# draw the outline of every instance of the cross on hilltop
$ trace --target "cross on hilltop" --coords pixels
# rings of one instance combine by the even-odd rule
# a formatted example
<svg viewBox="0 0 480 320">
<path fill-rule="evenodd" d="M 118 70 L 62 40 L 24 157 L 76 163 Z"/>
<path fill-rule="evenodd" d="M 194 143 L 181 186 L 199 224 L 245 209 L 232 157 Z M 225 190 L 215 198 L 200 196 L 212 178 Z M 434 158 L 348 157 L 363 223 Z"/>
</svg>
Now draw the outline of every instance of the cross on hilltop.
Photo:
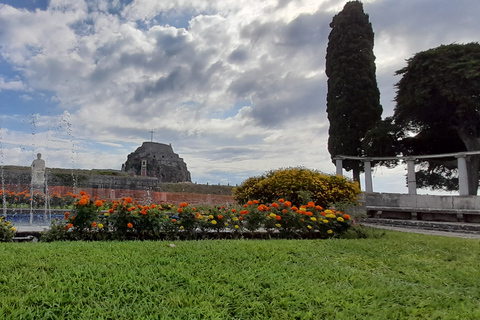
<svg viewBox="0 0 480 320">
<path fill-rule="evenodd" d="M 153 142 L 153 134 L 155 133 L 153 129 L 150 131 L 151 137 L 151 142 Z"/>
</svg>

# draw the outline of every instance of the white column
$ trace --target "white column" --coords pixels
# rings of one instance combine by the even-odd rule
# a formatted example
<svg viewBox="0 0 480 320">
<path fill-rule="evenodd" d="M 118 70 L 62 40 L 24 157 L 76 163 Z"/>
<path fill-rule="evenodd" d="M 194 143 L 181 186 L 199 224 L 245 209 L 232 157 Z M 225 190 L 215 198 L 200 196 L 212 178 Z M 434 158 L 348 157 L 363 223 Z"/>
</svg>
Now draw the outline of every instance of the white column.
<svg viewBox="0 0 480 320">
<path fill-rule="evenodd" d="M 406 159 L 407 165 L 407 180 L 408 190 L 408 194 L 412 194 L 415 195 L 416 193 L 416 184 L 415 167 L 414 158 L 408 158 Z"/>
<path fill-rule="evenodd" d="M 468 195 L 468 177 L 466 159 L 466 155 L 464 154 L 459 154 L 455 157 L 457 158 L 458 169 L 459 189 L 459 195 Z"/>
<path fill-rule="evenodd" d="M 365 181 L 365 188 L 367 193 L 372 193 L 373 191 L 372 173 L 371 170 L 371 160 L 367 158 L 367 159 L 364 160 Z"/>
<path fill-rule="evenodd" d="M 343 163 L 341 158 L 337 158 L 336 161 L 336 174 L 339 175 L 343 175 Z"/>
</svg>

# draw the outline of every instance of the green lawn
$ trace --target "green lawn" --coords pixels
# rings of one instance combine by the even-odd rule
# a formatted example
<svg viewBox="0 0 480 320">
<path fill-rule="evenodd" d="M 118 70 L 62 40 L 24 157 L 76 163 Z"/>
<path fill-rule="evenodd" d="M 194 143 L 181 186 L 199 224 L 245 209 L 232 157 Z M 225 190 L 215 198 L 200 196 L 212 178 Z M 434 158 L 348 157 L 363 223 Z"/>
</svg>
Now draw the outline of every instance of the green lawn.
<svg viewBox="0 0 480 320">
<path fill-rule="evenodd" d="M 378 239 L 286 240 L 215 240 L 172 242 L 65 242 L 43 243 L 0 243 L 0 319 L 416 319 L 480 319 L 480 240 L 474 240 L 393 232 L 387 232 L 386 236 Z"/>
</svg>

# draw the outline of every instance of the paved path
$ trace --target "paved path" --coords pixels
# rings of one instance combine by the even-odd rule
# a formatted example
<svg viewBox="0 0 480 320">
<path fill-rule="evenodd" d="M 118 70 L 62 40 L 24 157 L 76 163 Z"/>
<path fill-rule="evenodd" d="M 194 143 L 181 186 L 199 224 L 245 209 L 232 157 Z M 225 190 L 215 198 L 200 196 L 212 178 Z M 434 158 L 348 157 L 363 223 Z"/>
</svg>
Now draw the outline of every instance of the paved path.
<svg viewBox="0 0 480 320">
<path fill-rule="evenodd" d="M 398 227 L 384 226 L 376 224 L 362 223 L 363 225 L 376 228 L 391 230 L 405 232 L 417 233 L 422 234 L 454 237 L 472 239 L 480 239 L 480 233 L 466 233 L 458 232 L 440 231 L 423 229 L 411 228 L 404 228 Z"/>
</svg>

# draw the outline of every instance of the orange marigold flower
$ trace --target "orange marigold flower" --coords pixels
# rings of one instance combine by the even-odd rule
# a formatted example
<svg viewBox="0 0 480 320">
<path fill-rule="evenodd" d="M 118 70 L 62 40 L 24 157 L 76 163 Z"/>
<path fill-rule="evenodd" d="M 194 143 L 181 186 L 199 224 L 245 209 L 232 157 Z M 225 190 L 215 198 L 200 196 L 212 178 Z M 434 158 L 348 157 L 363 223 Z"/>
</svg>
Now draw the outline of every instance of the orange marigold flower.
<svg viewBox="0 0 480 320">
<path fill-rule="evenodd" d="M 114 212 L 114 209 L 108 209 L 110 210 L 107 212 L 112 213 Z"/>
<path fill-rule="evenodd" d="M 97 227 L 97 223 L 94 221 L 93 223 L 92 221 L 92 226 L 93 228 Z"/>
<path fill-rule="evenodd" d="M 325 212 L 321 212 L 322 217 L 323 216 L 326 216 L 326 213 Z"/>
<path fill-rule="evenodd" d="M 195 211 L 196 211 L 196 207 L 193 207 L 192 210 Z"/>
<path fill-rule="evenodd" d="M 68 217 L 70 214 L 70 212 L 65 212 L 64 216 L 65 214 L 65 220 L 69 218 Z"/>
<path fill-rule="evenodd" d="M 243 216 L 239 216 L 238 219 L 242 221 L 243 221 Z"/>
<path fill-rule="evenodd" d="M 219 221 L 221 219 L 223 219 L 223 215 L 219 214 L 218 217 Z"/>
<path fill-rule="evenodd" d="M 232 213 L 236 213 L 238 211 L 236 209 L 232 209 Z"/>
<path fill-rule="evenodd" d="M 68 229 L 73 228 L 73 224 L 71 223 L 70 222 L 67 226 Z"/>
<path fill-rule="evenodd" d="M 179 205 L 180 208 L 187 207 L 188 205 L 188 203 L 184 202 L 180 203 L 180 207 Z"/>
<path fill-rule="evenodd" d="M 87 204 L 88 200 L 84 198 L 82 198 L 78 203 L 78 204 L 83 206 Z"/>
<path fill-rule="evenodd" d="M 262 211 L 266 211 L 267 209 L 267 207 L 265 205 L 261 204 L 262 205 L 258 206 L 257 210 Z"/>
<path fill-rule="evenodd" d="M 80 195 L 83 195 L 81 196 L 86 195 L 86 192 L 84 191 L 80 191 Z"/>
<path fill-rule="evenodd" d="M 247 204 L 248 205 L 253 205 L 253 202 L 252 201 L 248 201 Z"/>
<path fill-rule="evenodd" d="M 309 204 L 306 206 L 311 207 L 315 207 L 315 203 L 311 201 L 307 203 Z"/>
<path fill-rule="evenodd" d="M 292 209 L 294 211 L 298 211 L 299 209 L 295 206 L 293 206 Z"/>
<path fill-rule="evenodd" d="M 130 213 L 132 211 L 136 208 L 133 207 L 131 207 L 127 209 Z"/>
<path fill-rule="evenodd" d="M 134 200 L 130 197 L 127 197 L 125 200 L 126 203 L 132 203 L 133 201 Z"/>
<path fill-rule="evenodd" d="M 311 212 L 306 212 L 306 215 L 311 217 L 312 215 L 313 217 L 313 213 Z"/>
<path fill-rule="evenodd" d="M 271 207 L 276 208 L 280 207 L 279 206 L 279 204 L 275 203 L 273 203 L 272 202 Z"/>
<path fill-rule="evenodd" d="M 279 203 L 283 203 L 286 201 L 283 199 L 284 198 L 278 200 Z"/>
<path fill-rule="evenodd" d="M 257 200 L 253 200 L 254 205 L 255 204 L 259 204 L 259 201 Z"/>
<path fill-rule="evenodd" d="M 318 210 L 322 210 L 324 209 L 320 206 L 318 205 L 314 207 Z"/>
<path fill-rule="evenodd" d="M 178 208 L 177 211 L 178 213 L 182 213 L 183 211 L 183 209 L 182 208 Z"/>
<path fill-rule="evenodd" d="M 147 209 L 143 208 L 145 209 L 142 209 L 141 213 L 142 215 L 146 215 L 147 213 Z"/>
<path fill-rule="evenodd" d="M 127 223 L 127 227 L 129 228 L 133 228 L 133 224 L 131 223 Z"/>
<path fill-rule="evenodd" d="M 153 209 L 157 208 L 156 207 L 156 205 L 155 204 L 151 204 L 150 208 Z"/>
<path fill-rule="evenodd" d="M 282 212 L 283 213 L 285 214 L 289 211 L 287 209 L 283 209 Z"/>
<path fill-rule="evenodd" d="M 350 220 L 351 218 L 351 216 L 347 214 L 344 214 L 343 217 L 345 220 Z"/>
<path fill-rule="evenodd" d="M 275 218 L 277 220 L 281 220 L 281 216 L 280 215 L 276 215 Z"/>
<path fill-rule="evenodd" d="M 103 202 L 100 200 L 96 200 L 95 205 L 98 207 L 102 207 L 103 206 Z"/>
<path fill-rule="evenodd" d="M 293 204 L 289 201 L 285 201 L 283 205 L 286 207 L 289 207 Z"/>
<path fill-rule="evenodd" d="M 173 223 L 177 222 L 177 219 L 172 219 L 172 221 Z"/>
</svg>

